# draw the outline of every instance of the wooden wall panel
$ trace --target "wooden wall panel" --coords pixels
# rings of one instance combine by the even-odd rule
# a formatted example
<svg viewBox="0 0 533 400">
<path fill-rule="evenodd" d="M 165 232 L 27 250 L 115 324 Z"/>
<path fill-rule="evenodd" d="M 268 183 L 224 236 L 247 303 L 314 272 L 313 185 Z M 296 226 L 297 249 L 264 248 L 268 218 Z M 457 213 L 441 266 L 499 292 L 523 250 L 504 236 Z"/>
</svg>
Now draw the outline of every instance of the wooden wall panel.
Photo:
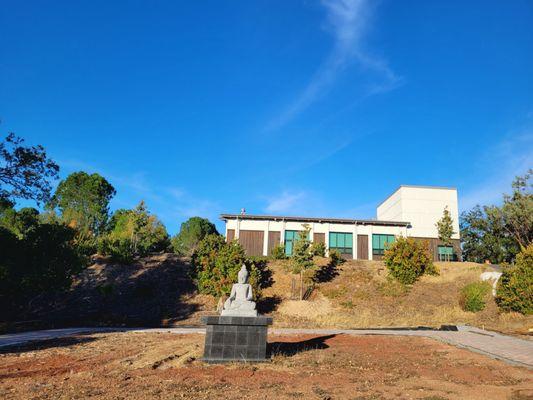
<svg viewBox="0 0 533 400">
<path fill-rule="evenodd" d="M 259 256 L 263 255 L 263 247 L 264 231 L 246 230 L 239 230 L 239 242 L 242 246 L 248 256 Z"/>
<path fill-rule="evenodd" d="M 440 240 L 436 238 L 428 238 L 412 237 L 418 241 L 425 242 L 429 247 L 430 252 L 432 255 L 434 261 L 438 261 L 438 246 L 442 244 Z M 454 247 L 454 251 L 456 255 L 457 259 L 456 261 L 460 261 L 462 258 L 462 253 L 459 239 L 451 239 L 452 245 Z"/>
<path fill-rule="evenodd" d="M 226 240 L 228 243 L 235 239 L 235 230 L 233 229 L 228 229 L 227 231 L 227 235 Z"/>
<path fill-rule="evenodd" d="M 313 236 L 313 242 L 318 243 L 325 243 L 325 233 L 314 233 Z"/>
<path fill-rule="evenodd" d="M 358 235 L 357 238 L 357 259 L 366 260 L 368 260 L 368 235 Z"/>
<path fill-rule="evenodd" d="M 268 234 L 268 240 L 267 255 L 271 256 L 271 252 L 274 247 L 280 244 L 280 238 L 281 232 L 279 231 L 269 231 Z"/>
</svg>

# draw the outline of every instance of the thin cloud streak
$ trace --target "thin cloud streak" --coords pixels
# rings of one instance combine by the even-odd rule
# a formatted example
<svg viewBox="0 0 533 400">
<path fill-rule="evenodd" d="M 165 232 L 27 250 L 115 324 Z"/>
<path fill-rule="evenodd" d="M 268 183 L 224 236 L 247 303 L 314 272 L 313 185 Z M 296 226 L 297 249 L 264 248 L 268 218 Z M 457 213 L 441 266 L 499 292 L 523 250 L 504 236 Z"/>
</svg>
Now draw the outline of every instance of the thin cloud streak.
<svg viewBox="0 0 533 400">
<path fill-rule="evenodd" d="M 283 126 L 321 97 L 334 83 L 339 73 L 354 62 L 364 69 L 369 70 L 379 75 L 382 82 L 378 84 L 372 83 L 368 89 L 368 95 L 382 93 L 393 89 L 402 84 L 402 78 L 398 77 L 385 61 L 371 56 L 363 48 L 363 39 L 371 19 L 371 8 L 368 0 L 323 0 L 322 4 L 327 13 L 326 29 L 332 33 L 335 43 L 331 52 L 325 61 L 315 74 L 307 86 L 291 105 L 276 119 L 268 125 L 267 130 L 276 130 Z"/>
<path fill-rule="evenodd" d="M 269 213 L 283 213 L 294 212 L 298 203 L 305 199 L 306 195 L 304 192 L 299 192 L 295 193 L 293 192 L 285 191 L 280 195 L 269 199 L 268 203 L 264 209 Z"/>
</svg>

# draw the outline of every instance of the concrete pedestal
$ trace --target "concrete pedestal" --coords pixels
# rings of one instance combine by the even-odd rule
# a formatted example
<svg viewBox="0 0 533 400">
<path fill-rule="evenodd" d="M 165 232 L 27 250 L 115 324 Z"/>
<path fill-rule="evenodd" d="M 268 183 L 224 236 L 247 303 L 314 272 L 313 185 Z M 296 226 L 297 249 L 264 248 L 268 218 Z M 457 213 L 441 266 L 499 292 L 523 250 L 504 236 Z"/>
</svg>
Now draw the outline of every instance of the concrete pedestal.
<svg viewBox="0 0 533 400">
<path fill-rule="evenodd" d="M 255 362 L 267 361 L 266 355 L 267 335 L 268 325 L 272 325 L 272 318 L 263 316 L 251 317 L 219 316 L 208 316 L 202 318 L 202 322 L 207 325 L 203 360 L 210 363 L 219 363 L 236 361 Z"/>
</svg>

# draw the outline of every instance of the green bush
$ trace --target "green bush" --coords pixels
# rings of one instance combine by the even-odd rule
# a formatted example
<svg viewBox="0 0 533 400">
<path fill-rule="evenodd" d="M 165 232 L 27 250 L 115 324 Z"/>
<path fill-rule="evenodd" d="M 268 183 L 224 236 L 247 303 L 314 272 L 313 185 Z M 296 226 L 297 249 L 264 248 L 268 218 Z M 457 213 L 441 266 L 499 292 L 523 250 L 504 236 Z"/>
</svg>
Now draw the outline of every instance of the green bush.
<svg viewBox="0 0 533 400">
<path fill-rule="evenodd" d="M 118 237 L 108 234 L 100 237 L 98 241 L 98 253 L 104 255 L 110 256 L 113 261 L 122 264 L 131 264 L 135 257 L 135 253 L 133 244 L 131 239 L 123 237 Z"/>
<path fill-rule="evenodd" d="M 527 315 L 533 314 L 533 244 L 524 249 L 518 254 L 514 265 L 505 268 L 498 284 L 496 302 L 500 308 L 506 311 L 515 311 Z"/>
<path fill-rule="evenodd" d="M 481 311 L 485 308 L 487 295 L 491 292 L 491 285 L 486 282 L 475 282 L 465 285 L 461 291 L 459 302 L 460 306 L 464 311 L 475 312 Z"/>
<path fill-rule="evenodd" d="M 80 272 L 87 260 L 81 256 L 74 244 L 75 230 L 60 224 L 41 224 L 36 226 L 21 239 L 11 232 L 0 227 L 0 272 L 0 305 L 0 319 L 20 318 L 19 310 L 25 310 L 32 299 L 44 294 L 63 291 L 69 288 L 74 274 Z"/>
<path fill-rule="evenodd" d="M 418 280 L 423 274 L 436 274 L 437 272 L 433 264 L 429 249 L 426 243 L 418 241 L 412 238 L 399 237 L 391 244 L 386 248 L 383 260 L 391 275 L 400 282 L 404 284 L 412 284 Z"/>
<path fill-rule="evenodd" d="M 313 242 L 310 246 L 310 251 L 313 256 L 325 257 L 326 248 L 325 243 L 321 242 Z"/>
<path fill-rule="evenodd" d="M 205 294 L 209 294 L 218 297 L 225 295 L 229 295 L 233 284 L 237 282 L 237 275 L 242 265 L 247 263 L 245 252 L 241 245 L 236 240 L 227 244 L 223 236 L 213 234 L 205 237 L 198 245 L 192 257 L 192 261 L 194 268 L 194 273 L 199 292 Z M 262 277 L 261 271 L 252 264 L 248 267 L 249 275 L 249 282 L 252 286 L 255 296 L 258 297 L 260 293 Z"/>
<path fill-rule="evenodd" d="M 276 260 L 282 260 L 287 258 L 286 254 L 285 253 L 285 249 L 284 245 L 280 244 L 274 246 L 271 251 L 271 257 Z"/>
<path fill-rule="evenodd" d="M 344 261 L 341 256 L 341 253 L 336 249 L 329 249 L 329 253 L 330 263 L 335 266 L 340 264 Z"/>
</svg>

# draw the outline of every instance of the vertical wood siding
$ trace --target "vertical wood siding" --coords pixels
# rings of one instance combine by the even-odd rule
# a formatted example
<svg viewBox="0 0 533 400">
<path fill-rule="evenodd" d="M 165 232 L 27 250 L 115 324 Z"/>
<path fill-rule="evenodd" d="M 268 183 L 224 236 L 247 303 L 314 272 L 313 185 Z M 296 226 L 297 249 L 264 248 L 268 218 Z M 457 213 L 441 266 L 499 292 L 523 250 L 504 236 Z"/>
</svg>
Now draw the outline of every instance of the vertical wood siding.
<svg viewBox="0 0 533 400">
<path fill-rule="evenodd" d="M 325 243 L 325 233 L 314 233 L 313 236 L 313 242 L 318 243 Z"/>
<path fill-rule="evenodd" d="M 233 229 L 228 229 L 227 232 L 227 237 L 226 239 L 228 243 L 235 239 L 235 230 Z"/>
<path fill-rule="evenodd" d="M 357 259 L 366 260 L 368 260 L 368 235 L 358 235 L 357 238 Z"/>
<path fill-rule="evenodd" d="M 415 240 L 427 243 L 429 247 L 430 253 L 433 257 L 433 261 L 438 261 L 438 246 L 443 244 L 440 240 L 436 238 L 427 238 L 413 237 Z M 451 239 L 452 245 L 453 248 L 458 260 L 462 260 L 462 256 L 460 244 L 460 239 Z"/>
<path fill-rule="evenodd" d="M 280 242 L 281 232 L 277 231 L 269 231 L 268 234 L 268 240 L 267 255 L 270 256 L 273 248 L 278 245 L 280 244 Z"/>
<path fill-rule="evenodd" d="M 240 230 L 239 235 L 239 242 L 242 246 L 248 256 L 261 256 L 263 253 L 263 247 L 264 231 L 246 230 Z"/>
</svg>

